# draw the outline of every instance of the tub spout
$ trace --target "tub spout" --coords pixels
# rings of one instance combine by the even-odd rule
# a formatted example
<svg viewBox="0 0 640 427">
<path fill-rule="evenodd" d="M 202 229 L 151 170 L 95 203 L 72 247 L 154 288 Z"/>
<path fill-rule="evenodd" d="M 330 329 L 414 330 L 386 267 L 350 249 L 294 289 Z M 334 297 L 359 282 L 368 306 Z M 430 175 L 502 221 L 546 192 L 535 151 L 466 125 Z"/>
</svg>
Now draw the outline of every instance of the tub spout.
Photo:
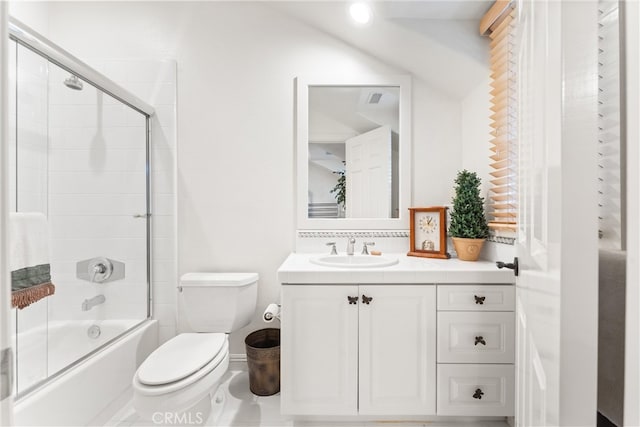
<svg viewBox="0 0 640 427">
<path fill-rule="evenodd" d="M 82 304 L 82 311 L 87 311 L 94 307 L 95 306 L 104 303 L 106 299 L 104 295 L 98 295 L 90 299 L 85 299 Z"/>
</svg>

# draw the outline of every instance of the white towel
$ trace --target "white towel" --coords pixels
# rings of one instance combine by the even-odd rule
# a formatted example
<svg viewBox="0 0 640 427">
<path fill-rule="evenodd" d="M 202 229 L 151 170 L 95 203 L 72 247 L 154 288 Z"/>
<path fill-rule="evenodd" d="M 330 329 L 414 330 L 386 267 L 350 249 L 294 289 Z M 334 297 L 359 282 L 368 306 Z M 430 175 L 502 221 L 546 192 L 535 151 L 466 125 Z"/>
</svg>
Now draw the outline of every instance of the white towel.
<svg viewBox="0 0 640 427">
<path fill-rule="evenodd" d="M 47 219 L 45 215 L 41 213 L 11 213 L 9 222 L 10 266 L 11 271 L 44 264 L 49 264 L 49 235 Z"/>
</svg>

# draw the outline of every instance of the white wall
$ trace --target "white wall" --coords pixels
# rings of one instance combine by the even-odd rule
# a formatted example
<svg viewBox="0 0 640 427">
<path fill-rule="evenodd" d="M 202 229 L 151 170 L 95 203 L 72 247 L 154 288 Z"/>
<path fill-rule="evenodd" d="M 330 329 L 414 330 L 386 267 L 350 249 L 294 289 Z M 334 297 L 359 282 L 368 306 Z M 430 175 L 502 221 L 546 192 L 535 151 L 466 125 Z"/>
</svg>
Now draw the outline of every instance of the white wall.
<svg viewBox="0 0 640 427">
<path fill-rule="evenodd" d="M 322 72 L 347 76 L 362 73 L 403 73 L 321 32 L 299 23 L 260 3 L 171 3 L 167 2 L 147 3 L 49 3 L 50 38 L 81 58 L 176 59 L 178 66 L 178 238 L 179 273 L 201 270 L 222 271 L 257 271 L 260 275 L 259 305 L 254 324 L 236 334 L 232 342 L 232 353 L 244 352 L 242 340 L 248 331 L 260 327 L 260 313 L 266 304 L 279 298 L 279 285 L 276 280 L 276 269 L 293 248 L 294 200 L 293 189 L 294 77 Z M 461 164 L 460 103 L 418 79 L 413 81 L 414 205 L 436 205 L 448 202 L 454 177 Z M 447 60 L 433 57 L 433 61 Z"/>
<path fill-rule="evenodd" d="M 39 33 L 45 36 L 48 36 L 49 9 L 48 2 L 44 1 L 8 1 L 8 9 L 10 17 L 17 19 Z"/>
</svg>

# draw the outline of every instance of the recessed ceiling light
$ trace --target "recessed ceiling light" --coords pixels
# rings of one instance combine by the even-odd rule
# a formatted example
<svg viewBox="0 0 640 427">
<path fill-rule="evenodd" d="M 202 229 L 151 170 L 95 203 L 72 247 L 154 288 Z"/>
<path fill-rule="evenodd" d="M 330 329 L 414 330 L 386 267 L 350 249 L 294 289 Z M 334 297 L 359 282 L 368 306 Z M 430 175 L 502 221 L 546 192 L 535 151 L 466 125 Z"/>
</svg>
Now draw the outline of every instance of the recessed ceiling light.
<svg viewBox="0 0 640 427">
<path fill-rule="evenodd" d="M 349 10 L 352 18 L 356 23 L 361 24 L 368 24 L 372 17 L 372 13 L 371 9 L 369 5 L 363 2 L 359 2 L 351 5 Z"/>
</svg>

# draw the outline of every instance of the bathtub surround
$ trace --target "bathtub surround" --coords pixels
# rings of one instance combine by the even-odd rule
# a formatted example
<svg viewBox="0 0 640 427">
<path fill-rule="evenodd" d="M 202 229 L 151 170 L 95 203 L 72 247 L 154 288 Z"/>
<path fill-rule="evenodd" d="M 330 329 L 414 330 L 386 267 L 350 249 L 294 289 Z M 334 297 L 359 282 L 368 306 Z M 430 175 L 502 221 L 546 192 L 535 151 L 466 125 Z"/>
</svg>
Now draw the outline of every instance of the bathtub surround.
<svg viewBox="0 0 640 427">
<path fill-rule="evenodd" d="M 44 208 L 39 214 L 43 221 L 46 214 L 52 231 L 38 232 L 29 229 L 29 236 L 43 238 L 47 261 L 51 257 L 52 275 L 57 287 L 56 296 L 16 314 L 18 355 L 35 362 L 29 355 L 36 354 L 42 359 L 37 363 L 26 364 L 18 357 L 17 393 L 21 393 L 55 373 L 51 359 L 55 357 L 46 326 L 48 322 L 61 321 L 65 324 L 80 320 L 131 319 L 137 324 L 149 316 L 147 275 L 148 256 L 146 215 L 139 220 L 135 215 L 147 212 L 147 115 L 140 112 L 153 110 L 106 79 L 57 47 L 46 42 L 16 21 L 12 34 L 15 51 L 16 115 L 15 143 L 16 187 L 11 189 L 19 215 L 25 215 L 29 203 L 38 200 Z M 128 266 L 126 275 L 112 275 L 124 279 L 108 283 L 97 280 L 82 280 L 83 274 L 78 274 L 79 261 L 107 256 Z M 44 157 L 44 166 L 38 169 L 45 182 L 43 193 L 28 192 L 30 183 L 20 178 L 23 174 L 30 176 L 29 163 L 19 159 L 28 158 L 33 134 L 44 141 L 43 150 L 33 152 Z M 72 91 L 63 83 L 70 73 L 36 52 L 42 48 L 42 54 L 72 69 L 84 78 L 91 76 L 110 93 L 118 93 L 130 106 L 117 100 L 86 81 L 82 91 Z M 20 83 L 34 70 L 45 77 L 45 97 L 29 96 L 35 85 Z M 25 347 L 19 335 L 33 331 L 43 334 L 40 347 Z M 89 311 L 92 302 L 107 301 L 122 288 L 123 281 L 127 286 L 121 302 L 112 300 L 112 310 L 107 310 L 108 303 Z M 30 127 L 32 112 L 43 118 L 44 128 L 38 133 Z M 112 237 L 125 223 L 130 234 L 120 242 Z M 15 245 L 27 244 L 28 240 L 15 235 Z M 25 250 L 16 246 L 14 255 L 22 254 Z M 61 145 L 65 156 L 59 156 Z M 131 151 L 120 151 L 124 146 Z"/>
</svg>

